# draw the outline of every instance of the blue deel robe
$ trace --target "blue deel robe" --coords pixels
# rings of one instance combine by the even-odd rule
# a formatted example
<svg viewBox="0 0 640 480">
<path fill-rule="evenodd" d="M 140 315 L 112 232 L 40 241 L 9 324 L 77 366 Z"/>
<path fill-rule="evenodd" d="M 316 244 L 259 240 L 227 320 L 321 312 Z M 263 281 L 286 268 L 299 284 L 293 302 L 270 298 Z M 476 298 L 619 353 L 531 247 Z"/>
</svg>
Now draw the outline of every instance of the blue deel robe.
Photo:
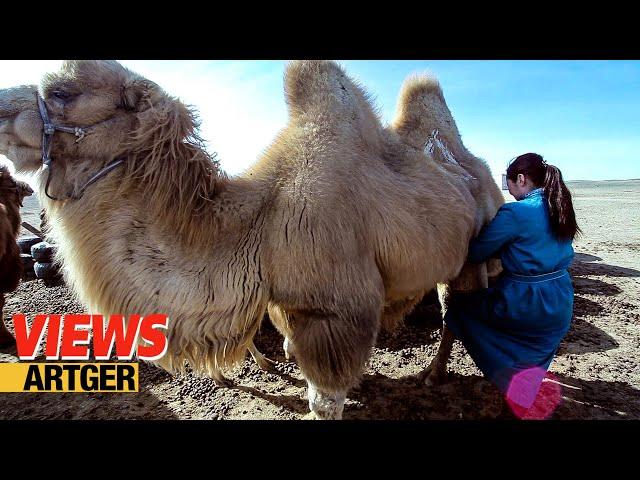
<svg viewBox="0 0 640 480">
<path fill-rule="evenodd" d="M 449 307 L 444 319 L 447 326 L 463 344 L 478 367 L 509 399 L 528 409 L 532 405 L 541 383 L 562 339 L 570 328 L 573 309 L 573 285 L 567 270 L 574 254 L 571 241 L 558 241 L 550 228 L 548 209 L 542 188 L 531 191 L 520 201 L 504 204 L 493 219 L 470 244 L 468 261 L 472 263 L 481 263 L 492 257 L 500 257 L 504 270 L 493 287 L 466 295 Z"/>
</svg>

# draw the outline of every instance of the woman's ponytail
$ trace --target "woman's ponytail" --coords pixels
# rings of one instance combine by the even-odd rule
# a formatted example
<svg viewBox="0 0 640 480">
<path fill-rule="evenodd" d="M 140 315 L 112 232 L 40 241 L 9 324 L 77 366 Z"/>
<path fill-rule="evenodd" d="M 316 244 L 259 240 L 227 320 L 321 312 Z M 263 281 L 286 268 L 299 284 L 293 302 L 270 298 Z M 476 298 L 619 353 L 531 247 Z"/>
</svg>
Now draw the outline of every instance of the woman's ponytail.
<svg viewBox="0 0 640 480">
<path fill-rule="evenodd" d="M 518 157 L 511 162 L 507 170 L 507 177 L 515 181 L 518 174 L 524 174 L 537 186 L 543 188 L 549 211 L 551 228 L 558 240 L 573 240 L 581 231 L 578 227 L 572 202 L 571 194 L 563 180 L 561 171 L 553 165 L 547 164 L 540 155 L 533 153 L 527 153 Z"/>
<path fill-rule="evenodd" d="M 561 172 L 556 166 L 545 163 L 546 167 L 546 172 L 543 186 L 545 197 L 548 203 L 551 227 L 558 239 L 565 240 L 573 240 L 580 231 L 578 227 L 572 202 L 571 194 L 563 180 Z"/>
</svg>

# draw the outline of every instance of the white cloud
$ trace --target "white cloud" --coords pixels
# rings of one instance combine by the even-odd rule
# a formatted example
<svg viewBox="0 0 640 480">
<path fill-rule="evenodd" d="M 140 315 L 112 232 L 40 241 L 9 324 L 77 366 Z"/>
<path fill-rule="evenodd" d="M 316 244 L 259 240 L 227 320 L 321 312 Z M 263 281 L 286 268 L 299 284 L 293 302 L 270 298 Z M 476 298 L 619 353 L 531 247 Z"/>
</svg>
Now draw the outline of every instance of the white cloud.
<svg viewBox="0 0 640 480">
<path fill-rule="evenodd" d="M 286 123 L 286 110 L 281 82 L 284 65 L 280 68 L 274 68 L 266 62 L 178 61 L 122 61 L 123 65 L 154 81 L 169 93 L 180 98 L 184 102 L 194 106 L 198 110 L 201 121 L 201 135 L 208 143 L 209 150 L 217 152 L 222 168 L 229 174 L 238 174 L 254 163 L 262 150 L 269 145 L 277 133 Z"/>
</svg>

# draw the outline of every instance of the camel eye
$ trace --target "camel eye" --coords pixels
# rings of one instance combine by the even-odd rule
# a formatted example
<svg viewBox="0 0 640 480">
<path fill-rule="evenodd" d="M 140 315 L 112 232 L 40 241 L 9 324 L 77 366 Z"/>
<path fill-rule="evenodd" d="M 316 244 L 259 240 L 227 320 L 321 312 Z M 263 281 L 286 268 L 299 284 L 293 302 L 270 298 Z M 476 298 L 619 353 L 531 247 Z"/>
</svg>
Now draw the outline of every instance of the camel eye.
<svg viewBox="0 0 640 480">
<path fill-rule="evenodd" d="M 54 97 L 61 100 L 66 100 L 70 98 L 71 96 L 72 95 L 67 92 L 62 90 L 56 90 L 52 92 L 53 97 Z"/>
</svg>

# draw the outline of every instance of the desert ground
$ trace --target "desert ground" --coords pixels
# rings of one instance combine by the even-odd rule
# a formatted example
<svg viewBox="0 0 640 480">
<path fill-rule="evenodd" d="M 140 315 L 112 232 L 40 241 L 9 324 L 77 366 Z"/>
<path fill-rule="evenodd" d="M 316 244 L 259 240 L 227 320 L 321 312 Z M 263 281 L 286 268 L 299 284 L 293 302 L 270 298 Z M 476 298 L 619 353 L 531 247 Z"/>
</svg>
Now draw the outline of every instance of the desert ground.
<svg viewBox="0 0 640 480">
<path fill-rule="evenodd" d="M 584 233 L 574 244 L 576 257 L 570 270 L 575 288 L 574 322 L 550 369 L 561 394 L 560 402 L 548 419 L 640 419 L 640 179 L 623 181 L 570 182 L 580 226 Z M 295 363 L 286 361 L 282 348 L 282 338 L 266 319 L 255 341 L 259 349 L 276 362 L 277 373 L 264 373 L 248 358 L 233 374 L 234 388 L 217 387 L 212 380 L 190 374 L 173 376 L 149 364 L 140 364 L 140 392 L 115 394 L 0 393 L 0 419 L 300 419 L 308 412 L 305 383 Z M 417 383 L 414 376 L 429 364 L 439 346 L 440 308 L 426 298 L 406 320 L 404 327 L 394 335 L 381 334 L 361 384 L 349 393 L 343 419 L 383 419 L 406 420 L 441 419 L 506 419 L 510 417 L 495 390 L 485 381 L 460 343 L 455 343 L 449 366 L 448 382 L 440 386 L 428 388 Z M 17 291 L 8 295 L 4 315 L 10 329 L 12 313 L 78 313 L 86 311 L 65 286 L 46 288 L 40 279 L 22 283 Z M 26 200 L 22 218 L 37 227 L 39 207 L 35 196 Z M 16 362 L 18 357 L 9 352 L 0 354 L 0 362 Z"/>
</svg>

